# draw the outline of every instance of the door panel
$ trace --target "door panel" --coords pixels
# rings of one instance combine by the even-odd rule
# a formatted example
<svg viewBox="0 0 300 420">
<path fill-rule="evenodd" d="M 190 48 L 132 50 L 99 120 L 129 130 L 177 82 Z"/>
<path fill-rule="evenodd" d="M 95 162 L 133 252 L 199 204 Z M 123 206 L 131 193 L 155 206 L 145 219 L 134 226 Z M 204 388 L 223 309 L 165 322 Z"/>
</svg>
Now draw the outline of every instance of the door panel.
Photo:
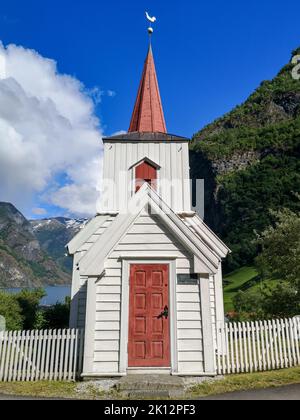
<svg viewBox="0 0 300 420">
<path fill-rule="evenodd" d="M 136 264 L 131 266 L 130 271 L 130 291 L 129 314 L 129 326 L 128 363 L 129 367 L 170 367 L 170 334 L 169 319 L 164 316 L 159 317 L 166 306 L 169 307 L 169 266 L 166 264 L 146 264 L 140 265 Z"/>
</svg>

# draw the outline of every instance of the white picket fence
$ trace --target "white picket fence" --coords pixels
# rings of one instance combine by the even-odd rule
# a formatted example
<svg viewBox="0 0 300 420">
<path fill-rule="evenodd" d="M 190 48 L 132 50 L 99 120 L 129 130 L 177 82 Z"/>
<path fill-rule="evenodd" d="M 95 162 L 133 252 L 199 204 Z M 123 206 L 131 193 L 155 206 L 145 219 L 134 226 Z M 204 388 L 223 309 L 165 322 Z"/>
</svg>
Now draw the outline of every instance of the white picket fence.
<svg viewBox="0 0 300 420">
<path fill-rule="evenodd" d="M 254 322 L 230 323 L 225 325 L 224 334 L 220 349 L 217 353 L 216 361 L 218 374 L 248 373 L 280 369 L 292 367 L 300 365 L 300 320 L 296 318 L 291 319 L 285 319 Z"/>
<path fill-rule="evenodd" d="M 0 332 L 0 382 L 23 381 L 39 381 L 43 380 L 54 381 L 74 381 L 79 378 L 82 372 L 84 340 L 84 330 L 66 329 L 64 330 L 55 330 Z M 300 365 L 300 318 L 273 320 L 253 322 L 233 323 L 227 324 L 220 330 L 222 338 L 219 342 L 219 350 L 216 355 L 217 373 L 224 375 L 242 373 L 249 373 L 287 368 Z"/>
<path fill-rule="evenodd" d="M 0 332 L 0 382 L 25 381 L 38 381 L 42 380 L 55 381 L 61 380 L 68 381 L 74 381 L 82 372 L 84 334 L 83 330 L 69 329 L 63 330 L 49 330 Z"/>
</svg>

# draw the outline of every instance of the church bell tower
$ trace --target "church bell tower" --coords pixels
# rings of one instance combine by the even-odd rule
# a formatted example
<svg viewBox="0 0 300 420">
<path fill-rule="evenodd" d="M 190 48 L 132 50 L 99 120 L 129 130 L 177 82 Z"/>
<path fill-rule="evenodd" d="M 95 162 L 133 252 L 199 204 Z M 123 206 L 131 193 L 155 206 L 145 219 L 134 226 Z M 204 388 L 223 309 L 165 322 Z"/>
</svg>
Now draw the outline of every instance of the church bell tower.
<svg viewBox="0 0 300 420">
<path fill-rule="evenodd" d="M 171 209 L 177 213 L 184 213 L 191 212 L 191 203 L 189 173 L 189 152 L 188 147 L 189 139 L 167 133 L 167 131 L 151 43 L 146 58 L 128 133 L 104 139 L 104 177 L 102 200 L 100 208 L 100 212 L 118 213 L 126 210 L 129 201 L 145 182 L 152 186 Z"/>
</svg>

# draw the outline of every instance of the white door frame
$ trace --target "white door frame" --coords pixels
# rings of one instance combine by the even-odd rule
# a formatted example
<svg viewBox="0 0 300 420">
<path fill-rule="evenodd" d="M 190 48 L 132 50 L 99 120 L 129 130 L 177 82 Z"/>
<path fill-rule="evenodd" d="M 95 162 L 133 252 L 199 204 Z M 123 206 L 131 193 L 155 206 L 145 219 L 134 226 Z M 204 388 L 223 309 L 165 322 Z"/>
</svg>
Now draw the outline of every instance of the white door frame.
<svg viewBox="0 0 300 420">
<path fill-rule="evenodd" d="M 177 282 L 176 277 L 176 257 L 172 258 L 168 257 L 165 259 L 162 258 L 158 259 L 151 258 L 147 259 L 144 258 L 140 259 L 122 258 L 122 285 L 121 308 L 120 356 L 119 369 L 120 374 L 127 374 L 128 368 L 128 347 L 129 325 L 129 288 L 130 266 L 134 264 L 162 264 L 169 265 L 169 304 L 170 308 L 169 313 L 171 314 L 170 318 L 170 341 L 171 363 L 171 374 L 175 374 L 178 372 L 177 343 L 177 319 L 176 296 L 176 286 Z M 153 369 L 154 368 L 149 368 L 149 374 Z M 161 370 L 158 368 L 154 370 Z"/>
</svg>

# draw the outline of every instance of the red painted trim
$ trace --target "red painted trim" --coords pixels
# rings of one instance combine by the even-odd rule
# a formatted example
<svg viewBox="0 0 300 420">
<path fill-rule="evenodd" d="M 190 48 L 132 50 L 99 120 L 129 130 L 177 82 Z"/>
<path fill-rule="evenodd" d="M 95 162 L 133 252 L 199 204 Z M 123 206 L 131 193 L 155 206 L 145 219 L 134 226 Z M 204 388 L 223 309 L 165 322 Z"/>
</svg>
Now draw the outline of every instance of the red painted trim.
<svg viewBox="0 0 300 420">
<path fill-rule="evenodd" d="M 165 306 L 169 306 L 169 268 L 168 264 L 135 264 L 130 266 L 130 290 L 129 313 L 128 367 L 170 367 L 170 324 L 169 319 L 162 318 L 158 319 L 159 314 L 164 310 Z"/>
</svg>

